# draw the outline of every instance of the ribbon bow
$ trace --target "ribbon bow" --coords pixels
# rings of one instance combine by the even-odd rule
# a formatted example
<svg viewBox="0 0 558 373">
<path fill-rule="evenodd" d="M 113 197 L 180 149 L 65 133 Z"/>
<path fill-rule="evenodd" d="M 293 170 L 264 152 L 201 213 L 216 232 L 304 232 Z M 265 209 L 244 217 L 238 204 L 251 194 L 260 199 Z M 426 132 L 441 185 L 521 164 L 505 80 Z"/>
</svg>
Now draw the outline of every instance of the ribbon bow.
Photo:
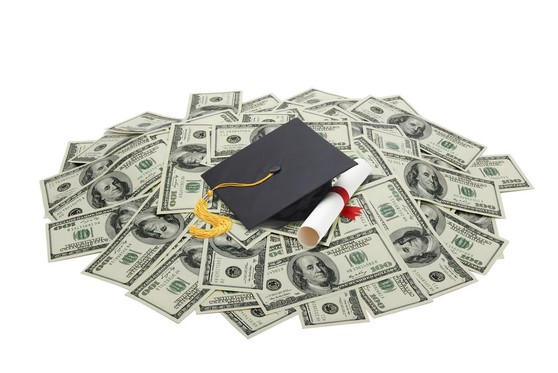
<svg viewBox="0 0 558 373">
<path fill-rule="evenodd" d="M 331 188 L 331 192 L 335 193 L 341 196 L 343 200 L 345 205 L 340 213 L 340 215 L 349 219 L 355 220 L 357 216 L 360 216 L 362 212 L 362 208 L 360 207 L 347 205 L 350 198 L 349 193 L 343 188 L 339 186 L 335 186 Z"/>
</svg>

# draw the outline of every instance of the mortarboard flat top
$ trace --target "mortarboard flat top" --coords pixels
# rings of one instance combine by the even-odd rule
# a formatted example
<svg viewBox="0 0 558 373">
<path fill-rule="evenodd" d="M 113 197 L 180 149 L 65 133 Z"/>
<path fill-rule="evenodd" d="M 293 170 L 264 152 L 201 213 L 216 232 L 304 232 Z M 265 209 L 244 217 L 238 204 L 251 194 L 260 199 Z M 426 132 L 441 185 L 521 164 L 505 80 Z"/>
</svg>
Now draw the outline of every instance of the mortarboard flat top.
<svg viewBox="0 0 558 373">
<path fill-rule="evenodd" d="M 227 182 L 252 183 L 261 179 L 278 166 L 280 170 L 267 180 L 257 186 L 240 188 L 236 187 L 221 188 L 214 191 L 218 196 L 244 225 L 247 229 L 251 229 L 268 219 L 272 218 L 297 202 L 309 204 L 308 200 L 326 185 L 326 193 L 331 186 L 331 180 L 357 163 L 336 148 L 298 119 L 294 119 L 252 143 L 204 173 L 202 177 L 212 189 L 219 184 Z M 317 201 L 312 201 L 305 216 L 297 220 L 303 220 L 312 210 L 324 194 L 320 191 L 321 195 Z"/>
</svg>

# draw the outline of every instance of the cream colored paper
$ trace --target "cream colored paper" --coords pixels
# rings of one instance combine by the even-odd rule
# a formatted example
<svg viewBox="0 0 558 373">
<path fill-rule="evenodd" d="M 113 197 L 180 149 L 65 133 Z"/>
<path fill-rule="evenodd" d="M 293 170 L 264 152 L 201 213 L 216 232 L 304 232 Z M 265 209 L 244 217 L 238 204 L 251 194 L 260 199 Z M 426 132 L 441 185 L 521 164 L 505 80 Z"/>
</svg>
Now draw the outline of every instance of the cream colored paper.
<svg viewBox="0 0 558 373">
<path fill-rule="evenodd" d="M 331 226 L 345 205 L 342 197 L 336 193 L 330 191 L 307 218 L 301 226 L 297 234 L 298 241 L 305 247 L 310 248 L 315 247 Z M 357 165 L 341 174 L 334 186 L 341 187 L 351 196 L 362 183 L 370 173 L 372 169 L 367 162 L 361 159 L 356 159 Z"/>
</svg>

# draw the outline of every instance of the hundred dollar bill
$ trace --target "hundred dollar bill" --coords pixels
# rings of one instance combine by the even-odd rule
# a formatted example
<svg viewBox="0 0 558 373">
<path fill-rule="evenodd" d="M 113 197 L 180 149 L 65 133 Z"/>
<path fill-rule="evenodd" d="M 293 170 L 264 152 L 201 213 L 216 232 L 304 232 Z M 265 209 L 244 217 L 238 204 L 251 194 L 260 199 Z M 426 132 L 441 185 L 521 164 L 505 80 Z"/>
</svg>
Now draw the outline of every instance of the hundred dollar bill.
<svg viewBox="0 0 558 373">
<path fill-rule="evenodd" d="M 284 244 L 284 240 L 283 236 L 276 234 L 271 234 L 267 236 L 266 252 L 268 256 L 268 260 L 271 260 L 279 256 L 285 256 Z"/>
<path fill-rule="evenodd" d="M 381 122 L 398 125 L 405 135 L 419 141 L 422 150 L 424 150 L 443 159 L 449 163 L 462 170 L 466 170 L 475 160 L 479 156 L 483 153 L 486 147 L 470 140 L 451 131 L 415 115 L 407 112 L 374 97 L 367 97 L 356 104 L 350 111 L 371 122 Z"/>
<path fill-rule="evenodd" d="M 421 158 L 425 159 L 431 163 L 432 163 L 440 167 L 442 167 L 453 170 L 457 170 L 460 171 L 458 168 L 452 165 L 440 158 L 439 157 L 422 152 L 420 156 Z M 467 172 L 469 171 L 464 171 Z"/>
<path fill-rule="evenodd" d="M 250 230 L 246 229 L 240 221 L 234 220 L 232 227 L 228 234 L 245 248 L 250 249 L 259 243 L 260 240 L 265 240 L 270 233 L 269 231 L 257 227 Z"/>
<path fill-rule="evenodd" d="M 338 121 L 339 119 L 348 120 L 347 118 L 337 118 L 333 116 L 321 114 L 316 113 L 304 110 L 300 110 L 300 118 L 305 122 L 319 122 Z"/>
<path fill-rule="evenodd" d="M 293 102 L 287 101 L 281 101 L 276 107 L 272 109 L 273 111 L 289 109 L 295 109 L 299 108 L 301 109 L 305 108 L 305 105 L 300 103 Z"/>
<path fill-rule="evenodd" d="M 303 328 L 307 328 L 319 326 L 326 326 L 339 325 L 353 323 L 367 322 L 368 318 L 361 304 L 356 290 L 355 289 L 338 292 L 325 298 L 300 305 L 300 318 Z"/>
<path fill-rule="evenodd" d="M 173 124 L 171 128 L 169 145 L 163 168 L 163 174 L 161 180 L 161 196 L 158 207 L 158 213 L 191 212 L 200 198 L 204 196 L 209 188 L 200 175 L 210 168 L 202 162 L 208 155 L 209 126 L 191 126 L 187 124 Z"/>
<path fill-rule="evenodd" d="M 245 113 L 241 115 L 241 122 L 246 123 L 285 123 L 295 118 L 296 114 L 290 113 L 265 112 L 262 113 Z"/>
<path fill-rule="evenodd" d="M 186 235 L 174 244 L 165 260 L 144 275 L 126 295 L 144 304 L 175 322 L 179 323 L 197 307 L 210 294 L 210 290 L 198 288 L 199 261 L 192 258 L 201 256 L 201 240 Z"/>
<path fill-rule="evenodd" d="M 346 99 L 334 99 L 330 100 L 321 101 L 312 105 L 306 106 L 304 110 L 320 114 L 324 114 L 333 108 L 343 109 L 344 108 L 350 107 L 356 103 L 357 101 Z M 332 114 L 327 114 L 330 115 Z"/>
<path fill-rule="evenodd" d="M 253 337 L 288 319 L 296 314 L 296 310 L 292 308 L 276 312 L 265 314 L 261 308 L 253 308 L 248 310 L 228 311 L 223 312 L 222 315 L 242 334 L 247 338 Z"/>
<path fill-rule="evenodd" d="M 94 141 L 70 141 L 68 143 L 60 170 L 60 173 L 64 172 L 77 167 L 81 164 L 69 162 L 69 160 L 85 150 L 91 146 Z"/>
<path fill-rule="evenodd" d="M 213 132 L 214 136 L 212 149 L 214 157 L 226 157 L 235 153 L 240 150 L 281 126 L 281 123 L 273 123 L 269 124 L 263 123 L 251 123 L 249 124 L 221 124 L 213 125 Z M 319 134 L 332 145 L 343 151 L 352 151 L 352 137 L 350 123 L 345 121 L 337 122 L 309 122 L 305 124 Z"/>
<path fill-rule="evenodd" d="M 322 115 L 340 120 L 356 121 L 358 122 L 362 120 L 358 117 L 358 116 L 347 111 L 337 106 L 333 106 L 322 114 L 315 114 L 318 115 Z"/>
<path fill-rule="evenodd" d="M 267 251 L 268 261 L 282 259 L 280 258 L 291 256 L 292 254 L 299 253 L 305 251 L 309 251 L 310 249 L 303 246 L 300 243 L 297 238 L 272 234 L 268 236 Z"/>
<path fill-rule="evenodd" d="M 344 100 L 337 100 L 336 104 L 334 105 L 346 111 L 350 111 L 350 109 L 360 100 L 351 99 L 348 99 Z"/>
<path fill-rule="evenodd" d="M 500 183 L 499 188 L 501 192 L 506 192 L 533 189 L 532 185 L 527 179 L 510 155 L 494 155 L 490 156 L 481 156 L 474 162 L 468 170 L 473 175 L 497 181 Z"/>
<path fill-rule="evenodd" d="M 372 210 L 379 224 L 388 235 L 399 256 L 403 259 L 417 280 L 425 289 L 429 296 L 438 296 L 477 281 L 452 254 L 445 246 L 405 187 L 394 177 L 388 177 L 364 186 L 358 190 L 358 194 L 362 195 L 362 199 L 368 203 L 368 208 Z"/>
<path fill-rule="evenodd" d="M 456 215 L 474 225 L 482 230 L 484 230 L 496 235 L 498 235 L 496 221 L 496 219 L 488 216 L 484 215 L 477 214 L 465 211 L 457 210 L 452 209 L 451 212 Z"/>
<path fill-rule="evenodd" d="M 94 179 L 107 172 L 110 166 L 117 160 L 118 156 L 107 156 L 97 161 L 75 167 L 56 175 L 47 178 L 40 181 L 41 190 L 43 203 L 45 210 L 48 210 L 76 192 L 85 185 L 89 183 Z"/>
<path fill-rule="evenodd" d="M 249 292 L 226 291 L 220 290 L 213 290 L 211 294 L 200 303 L 198 307 L 197 313 L 201 314 L 236 310 L 249 309 L 259 307 L 259 305 L 254 295 Z"/>
<path fill-rule="evenodd" d="M 288 222 L 288 223 L 269 220 L 259 225 L 258 227 L 267 231 L 271 233 L 275 233 L 281 235 L 285 237 L 297 238 L 297 234 L 303 221 Z M 330 229 L 319 242 L 320 245 L 329 246 L 333 237 L 333 231 Z"/>
<path fill-rule="evenodd" d="M 104 175 L 99 177 L 47 211 L 51 217 L 56 220 L 97 210 L 143 194 L 155 185 L 159 183 L 162 170 L 162 165 L 166 151 L 166 143 L 162 140 L 156 140 L 137 149 L 118 159 Z"/>
<path fill-rule="evenodd" d="M 355 194 L 355 196 L 349 200 L 347 205 L 360 208 L 360 215 L 356 216 L 354 220 L 341 216 L 337 220 L 335 224 L 334 222 L 333 236 L 335 240 L 345 237 L 350 236 L 363 231 L 369 230 L 377 224 L 373 214 L 365 200 L 359 194 Z"/>
<path fill-rule="evenodd" d="M 364 126 L 363 130 L 364 136 L 373 142 L 379 149 L 383 149 L 404 154 L 408 154 L 416 157 L 420 157 L 420 147 L 418 142 L 405 136 L 396 135 L 391 133 L 379 131 L 370 126 Z"/>
<path fill-rule="evenodd" d="M 329 93 L 315 89 L 310 89 L 290 98 L 286 100 L 286 101 L 304 104 L 306 106 L 314 105 L 321 102 L 334 100 L 339 99 L 345 99 L 345 97 L 338 95 Z"/>
<path fill-rule="evenodd" d="M 384 101 L 405 111 L 415 115 L 419 115 L 418 113 L 405 99 L 398 95 L 395 95 L 391 96 L 381 97 L 380 99 Z"/>
<path fill-rule="evenodd" d="M 497 259 L 501 257 L 502 253 L 508 242 L 508 241 L 495 235 L 493 235 L 462 219 L 443 208 L 427 202 L 422 201 L 419 206 L 430 224 L 435 230 L 444 244 L 464 266 L 477 273 L 486 274 Z"/>
<path fill-rule="evenodd" d="M 267 262 L 266 273 L 266 291 L 255 294 L 266 313 L 314 301 L 333 294 L 338 291 L 351 289 L 388 275 L 402 272 L 404 268 L 398 261 L 397 254 L 393 251 L 391 242 L 375 227 L 368 230 L 333 241 L 330 247 L 321 247 Z"/>
<path fill-rule="evenodd" d="M 425 293 L 413 278 L 410 273 L 406 272 L 369 284 L 358 289 L 361 298 L 373 317 L 378 317 L 393 313 L 414 307 L 432 302 L 431 298 Z"/>
<path fill-rule="evenodd" d="M 62 201 L 67 197 L 72 195 L 84 186 L 90 183 L 97 178 L 108 172 L 113 165 L 119 158 L 128 153 L 155 140 L 156 136 L 147 135 L 143 136 L 139 136 L 113 154 L 81 166 L 63 172 L 40 181 L 41 190 L 43 198 L 43 203 L 46 211 Z"/>
<path fill-rule="evenodd" d="M 364 127 L 373 129 L 398 136 L 402 136 L 403 134 L 401 130 L 397 126 L 392 124 L 378 123 L 374 123 L 358 121 L 350 121 L 352 129 L 353 137 L 364 135 Z"/>
<path fill-rule="evenodd" d="M 179 239 L 186 234 L 186 228 L 191 222 L 193 215 L 170 214 L 160 215 L 156 214 L 156 207 L 158 192 L 154 192 L 142 205 L 138 211 L 105 249 L 83 272 L 84 274 L 102 279 L 126 288 L 130 288 L 138 278 L 166 252 Z"/>
<path fill-rule="evenodd" d="M 203 288 L 240 291 L 263 290 L 265 264 L 266 260 L 266 240 L 260 240 L 253 248 L 249 249 L 244 248 L 229 235 L 226 233 L 216 237 L 209 238 L 204 248 L 203 256 L 201 266 L 204 270 L 200 272 L 199 285 Z"/>
<path fill-rule="evenodd" d="M 451 170 L 437 166 L 417 157 L 390 152 L 384 150 L 383 155 L 387 162 L 394 171 L 405 183 L 412 196 L 419 199 L 433 202 L 447 207 L 498 218 L 505 217 L 497 181 L 476 177 L 463 172 Z"/>
<path fill-rule="evenodd" d="M 140 134 L 170 126 L 171 123 L 180 121 L 181 119 L 171 118 L 148 112 L 139 115 L 109 128 L 107 130 L 115 133 L 136 134 Z"/>
<path fill-rule="evenodd" d="M 99 252 L 109 245 L 112 240 L 126 225 L 134 214 L 138 211 L 140 206 L 148 196 L 141 196 L 124 202 L 120 204 L 91 213 L 77 216 L 47 224 L 47 235 L 48 257 L 49 262 L 59 261 Z"/>
<path fill-rule="evenodd" d="M 269 94 L 241 104 L 241 112 L 256 112 L 260 111 L 271 110 L 279 104 L 280 100 L 273 94 Z"/>
<path fill-rule="evenodd" d="M 453 214 L 457 215 L 480 228 L 489 232 L 497 235 L 497 231 L 496 218 L 491 217 L 484 215 L 476 214 L 471 212 L 456 210 L 451 210 Z M 441 167 L 447 168 L 451 170 L 459 170 L 441 159 L 437 157 L 423 152 L 420 157 L 429 161 L 429 162 Z M 500 184 L 500 192 L 504 192 L 503 191 Z M 477 160 L 483 157 L 481 155 Z M 467 173 L 471 173 L 468 169 Z"/>
<path fill-rule="evenodd" d="M 231 92 L 207 93 L 198 93 L 190 95 L 188 106 L 188 113 L 187 120 L 192 119 L 218 111 L 230 110 L 235 114 L 239 113 L 240 109 L 242 94 L 240 91 L 233 91 Z"/>
<path fill-rule="evenodd" d="M 380 150 L 369 140 L 362 136 L 353 138 L 353 148 L 359 158 L 364 159 L 369 164 L 372 169 L 368 177 L 364 180 L 362 184 L 366 184 L 384 177 L 393 175 L 394 173 L 387 163 Z"/>
<path fill-rule="evenodd" d="M 237 116 L 234 112 L 230 110 L 220 112 L 212 113 L 192 119 L 187 121 L 187 123 L 192 124 L 201 124 L 205 125 L 227 123 L 232 123 L 240 121 Z"/>
<path fill-rule="evenodd" d="M 133 140 L 135 137 L 134 135 L 112 134 L 105 134 L 104 136 L 97 140 L 86 149 L 68 161 L 75 163 L 89 163 L 109 155 L 128 142 Z"/>
<path fill-rule="evenodd" d="M 212 132 L 211 145 L 212 157 L 223 158 L 231 155 L 242 149 L 246 146 L 256 141 L 267 134 L 280 127 L 283 123 L 259 124 L 254 123 L 246 124 L 218 124 L 213 126 Z"/>
</svg>

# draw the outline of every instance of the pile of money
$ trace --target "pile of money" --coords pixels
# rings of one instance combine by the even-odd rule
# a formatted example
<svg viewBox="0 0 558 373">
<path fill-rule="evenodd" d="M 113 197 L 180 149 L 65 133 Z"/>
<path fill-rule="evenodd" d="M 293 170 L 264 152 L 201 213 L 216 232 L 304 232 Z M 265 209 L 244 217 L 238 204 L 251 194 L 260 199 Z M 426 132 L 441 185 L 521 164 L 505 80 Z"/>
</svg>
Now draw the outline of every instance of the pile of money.
<svg viewBox="0 0 558 373">
<path fill-rule="evenodd" d="M 97 141 L 69 141 L 59 173 L 40 181 L 46 216 L 51 220 L 46 226 L 49 262 L 97 254 L 82 273 L 127 288 L 126 295 L 178 323 L 191 314 L 220 313 L 243 335 L 250 338 L 298 314 L 303 328 L 361 322 L 431 302 L 434 298 L 476 282 L 476 275 L 485 275 L 502 255 L 508 241 L 498 235 L 496 220 L 505 218 L 500 193 L 533 189 L 511 155 L 484 155 L 486 147 L 424 118 L 400 96 L 355 99 L 312 89 L 281 101 L 273 93 L 243 103 L 241 91 L 191 94 L 185 119 L 171 118 L 147 112 L 111 127 Z M 249 231 L 216 196 L 210 202 L 209 210 L 234 219 L 232 231 L 207 240 L 190 236 L 188 227 L 205 225 L 193 213 L 194 204 L 210 190 L 200 174 L 294 118 L 298 118 L 346 155 L 366 160 L 373 170 L 348 203 L 361 208 L 362 214 L 353 220 L 339 217 L 315 249 L 304 248 L 295 237 L 302 222 L 267 222 Z"/>
</svg>

